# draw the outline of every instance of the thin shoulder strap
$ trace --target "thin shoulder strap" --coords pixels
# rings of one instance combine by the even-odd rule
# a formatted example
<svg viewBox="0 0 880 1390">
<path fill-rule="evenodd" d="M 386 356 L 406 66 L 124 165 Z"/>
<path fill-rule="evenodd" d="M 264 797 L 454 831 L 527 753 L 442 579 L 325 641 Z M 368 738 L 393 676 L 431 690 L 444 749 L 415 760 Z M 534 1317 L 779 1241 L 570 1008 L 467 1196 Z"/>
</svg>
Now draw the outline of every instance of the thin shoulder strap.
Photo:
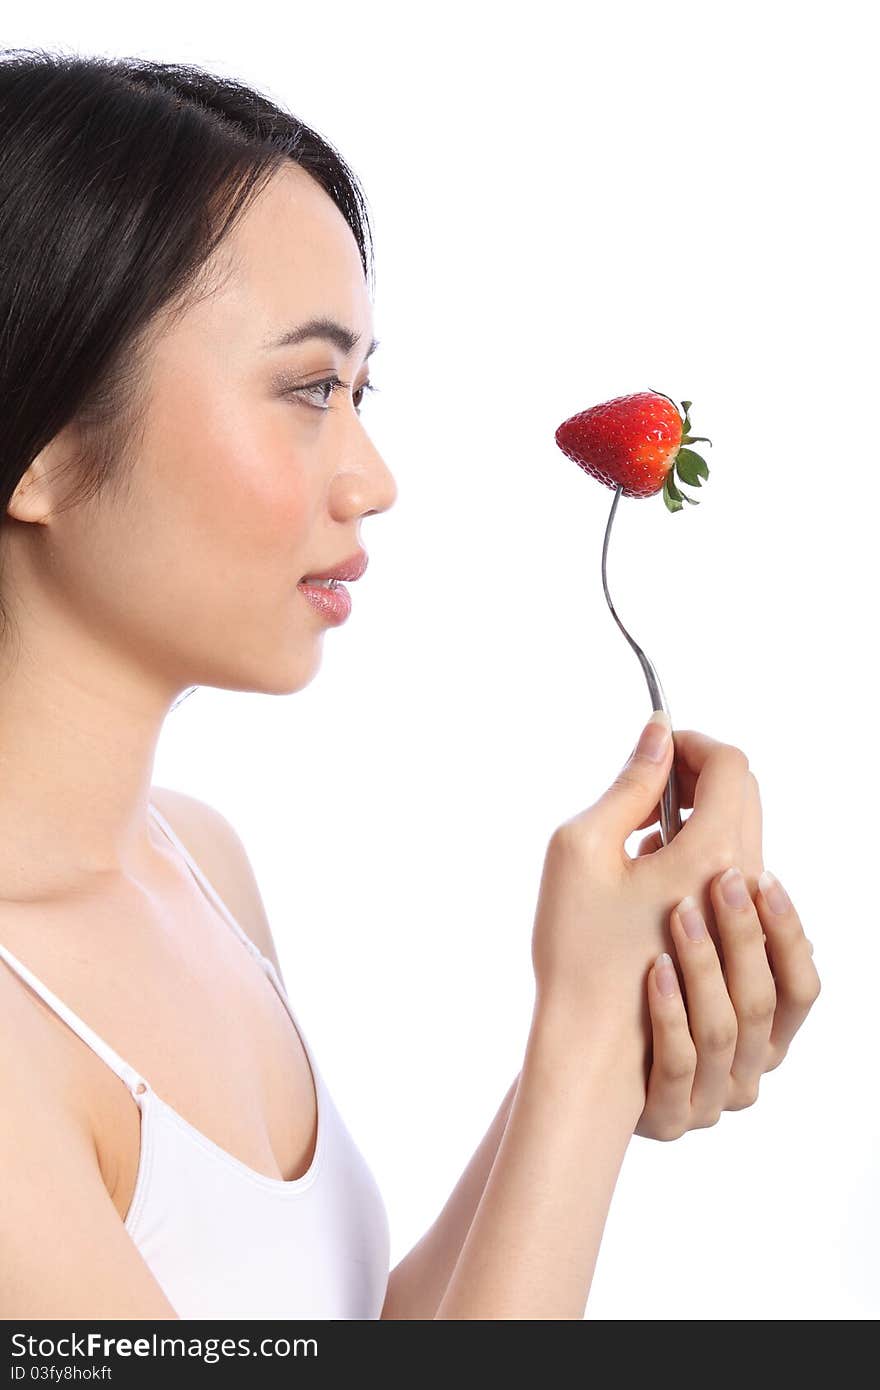
<svg viewBox="0 0 880 1390">
<path fill-rule="evenodd" d="M 81 1040 L 105 1062 L 123 1081 L 134 1094 L 147 1090 L 147 1083 L 138 1071 L 117 1054 L 114 1049 L 93 1030 L 37 977 L 29 968 L 4 946 L 0 943 L 0 955 L 17 975 L 79 1036 Z"/>
<path fill-rule="evenodd" d="M 189 868 L 208 896 L 218 909 L 224 919 L 247 948 L 260 962 L 264 967 L 271 966 L 272 962 L 263 954 L 241 926 L 170 824 L 154 804 L 150 801 L 149 808 L 160 827 L 182 855 Z"/>
</svg>

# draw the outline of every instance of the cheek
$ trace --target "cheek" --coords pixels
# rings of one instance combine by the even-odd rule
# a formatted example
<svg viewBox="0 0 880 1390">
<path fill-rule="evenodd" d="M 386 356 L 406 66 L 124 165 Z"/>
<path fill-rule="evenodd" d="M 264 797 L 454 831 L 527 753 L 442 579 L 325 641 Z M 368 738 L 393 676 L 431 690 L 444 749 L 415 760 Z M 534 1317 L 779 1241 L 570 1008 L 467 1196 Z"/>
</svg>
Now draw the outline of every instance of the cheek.
<svg viewBox="0 0 880 1390">
<path fill-rule="evenodd" d="M 314 507 L 305 470 L 292 458 L 280 458 L 267 452 L 256 458 L 252 450 L 231 453 L 228 448 L 223 455 L 215 458 L 210 474 L 202 479 L 202 497 L 195 502 L 218 545 L 227 550 L 232 548 L 239 560 L 253 566 L 287 556 L 293 569 L 298 555 L 307 545 Z"/>
<path fill-rule="evenodd" d="M 256 569 L 288 560 L 292 573 L 307 542 L 317 502 L 312 475 L 314 471 L 297 453 L 291 428 L 278 402 L 238 414 L 230 407 L 189 399 L 187 411 L 180 409 L 172 447 L 160 452 L 159 489 L 164 496 L 174 493 L 173 513 L 179 541 L 206 562 L 218 562 L 227 573 L 241 564 Z"/>
</svg>

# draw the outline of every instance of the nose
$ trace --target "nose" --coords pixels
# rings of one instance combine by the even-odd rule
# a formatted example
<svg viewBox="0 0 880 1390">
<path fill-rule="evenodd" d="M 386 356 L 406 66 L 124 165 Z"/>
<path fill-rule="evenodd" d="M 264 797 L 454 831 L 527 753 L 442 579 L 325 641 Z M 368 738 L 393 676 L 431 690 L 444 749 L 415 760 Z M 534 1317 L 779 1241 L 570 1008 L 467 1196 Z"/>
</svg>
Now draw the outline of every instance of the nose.
<svg viewBox="0 0 880 1390">
<path fill-rule="evenodd" d="M 398 494 L 396 481 L 381 453 L 364 430 L 362 434 L 362 441 L 354 463 L 350 459 L 345 468 L 337 473 L 334 482 L 334 500 L 341 519 L 346 519 L 354 515 L 361 516 L 375 514 L 388 510 L 396 501 Z"/>
</svg>

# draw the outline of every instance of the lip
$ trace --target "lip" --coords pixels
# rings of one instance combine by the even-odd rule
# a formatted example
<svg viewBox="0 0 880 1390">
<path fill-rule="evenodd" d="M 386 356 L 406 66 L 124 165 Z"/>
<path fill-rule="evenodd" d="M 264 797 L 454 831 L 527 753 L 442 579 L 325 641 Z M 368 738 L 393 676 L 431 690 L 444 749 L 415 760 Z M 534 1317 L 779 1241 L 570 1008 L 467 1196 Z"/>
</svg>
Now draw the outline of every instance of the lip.
<svg viewBox="0 0 880 1390">
<path fill-rule="evenodd" d="M 368 565 L 368 556 L 366 552 L 359 549 L 354 555 L 338 563 L 332 568 L 319 572 L 310 572 L 299 581 L 301 585 L 308 579 L 335 579 L 352 582 L 361 578 Z"/>
<path fill-rule="evenodd" d="M 313 586 L 301 581 L 297 587 L 299 591 L 320 615 L 325 620 L 336 626 L 346 620 L 350 614 L 352 606 L 351 596 L 346 588 L 341 584 L 336 588 L 331 589 Z"/>
</svg>

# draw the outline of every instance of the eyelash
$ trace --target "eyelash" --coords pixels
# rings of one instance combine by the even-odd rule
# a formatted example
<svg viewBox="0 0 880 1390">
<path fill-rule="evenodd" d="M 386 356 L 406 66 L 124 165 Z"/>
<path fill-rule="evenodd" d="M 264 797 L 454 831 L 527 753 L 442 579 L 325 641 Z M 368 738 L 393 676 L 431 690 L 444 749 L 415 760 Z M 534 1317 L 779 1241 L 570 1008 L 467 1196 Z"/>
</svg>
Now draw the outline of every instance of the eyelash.
<svg viewBox="0 0 880 1390">
<path fill-rule="evenodd" d="M 330 387 L 332 391 L 348 389 L 352 383 L 343 382 L 338 376 L 334 375 L 321 381 L 315 382 L 306 386 L 284 388 L 282 395 L 304 396 L 311 392 L 319 391 L 323 388 Z M 318 405 L 310 401 L 305 401 L 310 408 L 325 412 L 333 408 L 328 404 Z M 380 389 L 368 380 L 356 390 L 375 392 Z M 360 406 L 355 406 L 356 413 L 360 414 Z"/>
</svg>

